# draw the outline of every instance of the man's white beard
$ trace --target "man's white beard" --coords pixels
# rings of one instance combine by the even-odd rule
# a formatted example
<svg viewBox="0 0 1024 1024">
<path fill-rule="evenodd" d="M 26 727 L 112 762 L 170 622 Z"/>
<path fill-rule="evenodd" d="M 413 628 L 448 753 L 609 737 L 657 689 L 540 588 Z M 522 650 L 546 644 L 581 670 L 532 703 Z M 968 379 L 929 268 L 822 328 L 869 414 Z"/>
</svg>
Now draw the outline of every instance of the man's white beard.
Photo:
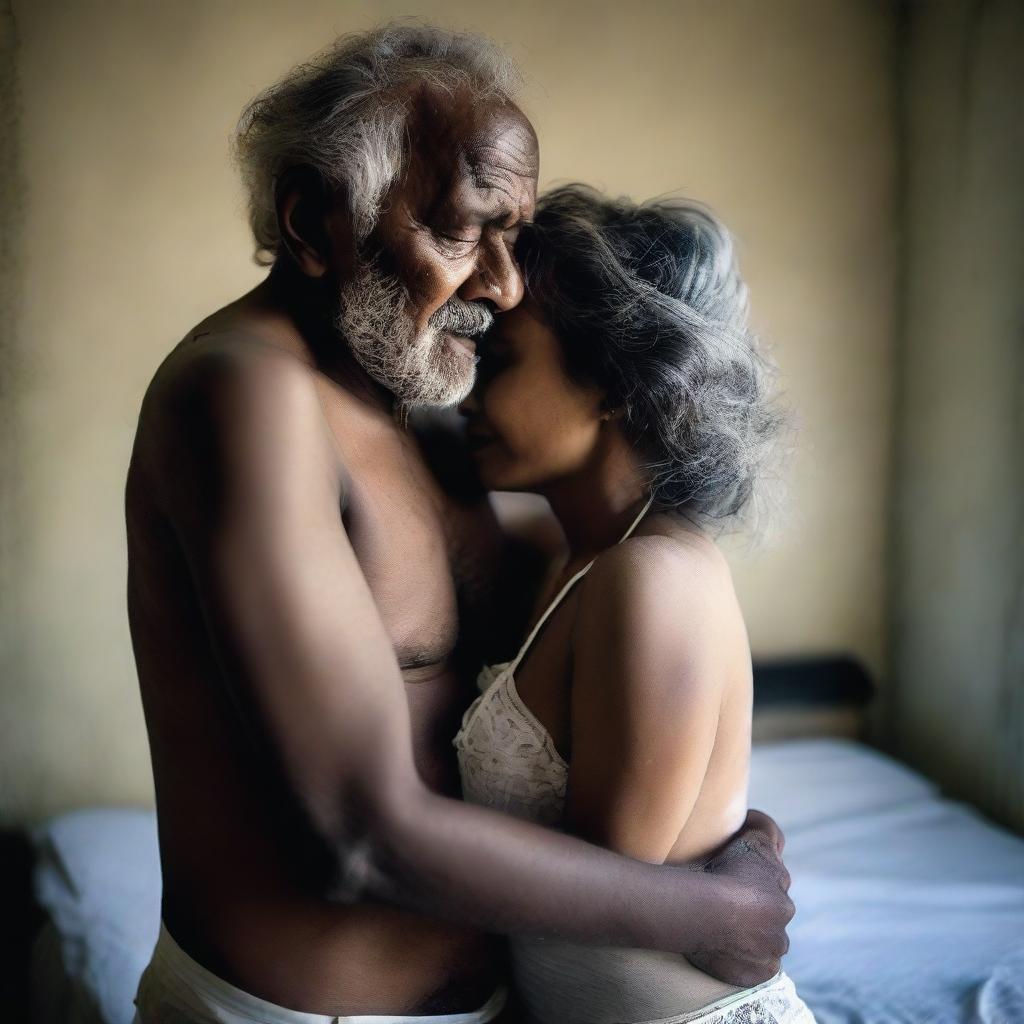
<svg viewBox="0 0 1024 1024">
<path fill-rule="evenodd" d="M 356 359 L 369 376 L 393 394 L 400 407 L 457 405 L 467 397 L 475 381 L 475 361 L 454 349 L 446 337 L 447 330 L 467 336 L 480 336 L 494 318 L 487 308 L 477 303 L 468 303 L 454 296 L 431 316 L 425 329 L 418 331 L 407 312 L 408 292 L 397 278 L 383 273 L 375 260 L 360 262 L 354 275 L 342 288 L 335 326 L 349 346 Z"/>
</svg>

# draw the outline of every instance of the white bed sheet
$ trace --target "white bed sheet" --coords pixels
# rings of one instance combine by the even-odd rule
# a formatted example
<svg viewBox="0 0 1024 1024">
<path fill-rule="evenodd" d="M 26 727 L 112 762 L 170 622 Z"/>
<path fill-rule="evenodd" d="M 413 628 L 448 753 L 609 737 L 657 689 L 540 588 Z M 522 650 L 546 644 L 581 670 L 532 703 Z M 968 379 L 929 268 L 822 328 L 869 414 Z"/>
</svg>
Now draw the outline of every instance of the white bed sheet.
<svg viewBox="0 0 1024 1024">
<path fill-rule="evenodd" d="M 792 948 L 783 965 L 822 1024 L 1024 1024 L 1024 840 L 996 828 L 967 807 L 942 799 L 933 784 L 888 758 L 852 741 L 821 739 L 755 747 L 751 777 L 751 805 L 769 811 L 783 826 L 798 912 L 791 929 Z M 62 816 L 37 831 L 36 891 L 54 926 L 39 944 L 35 984 L 40 1024 L 130 1024 L 134 991 L 158 932 L 160 888 L 154 816 L 148 811 L 97 809 Z"/>
<path fill-rule="evenodd" d="M 797 906 L 785 968 L 822 1024 L 888 1024 L 892 1022 L 965 1022 L 991 1024 L 1024 1023 L 1024 840 L 996 827 L 969 807 L 942 798 L 934 785 L 900 764 L 861 745 L 849 741 L 813 740 L 758 747 L 753 758 L 750 801 L 776 817 L 787 835 L 786 860 L 793 877 L 792 895 Z"/>
</svg>

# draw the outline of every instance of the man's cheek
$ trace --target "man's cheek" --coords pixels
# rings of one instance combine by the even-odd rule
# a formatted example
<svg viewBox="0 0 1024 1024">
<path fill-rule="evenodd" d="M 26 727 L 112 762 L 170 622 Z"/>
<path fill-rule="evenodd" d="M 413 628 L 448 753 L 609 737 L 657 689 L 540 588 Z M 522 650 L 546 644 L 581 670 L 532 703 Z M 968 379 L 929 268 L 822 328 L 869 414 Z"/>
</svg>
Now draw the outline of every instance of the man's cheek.
<svg viewBox="0 0 1024 1024">
<path fill-rule="evenodd" d="M 412 302 L 417 312 L 417 319 L 424 325 L 431 315 L 439 309 L 455 294 L 465 277 L 440 268 L 421 265 L 409 289 Z"/>
<path fill-rule="evenodd" d="M 403 275 L 409 284 L 410 289 L 426 296 L 446 287 L 454 290 L 459 274 L 466 275 L 465 260 L 457 260 L 440 253 L 426 236 L 421 235 L 416 238 L 415 243 L 405 248 L 401 260 Z"/>
</svg>

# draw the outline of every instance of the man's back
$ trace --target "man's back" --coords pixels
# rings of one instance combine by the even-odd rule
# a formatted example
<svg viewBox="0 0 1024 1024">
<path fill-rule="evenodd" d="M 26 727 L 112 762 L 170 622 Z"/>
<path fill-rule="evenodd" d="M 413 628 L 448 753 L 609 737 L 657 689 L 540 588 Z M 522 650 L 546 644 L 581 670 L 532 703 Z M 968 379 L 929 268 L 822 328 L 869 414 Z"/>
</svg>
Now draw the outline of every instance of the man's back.
<svg viewBox="0 0 1024 1024">
<path fill-rule="evenodd" d="M 164 880 L 164 919 L 175 938 L 192 956 L 236 986 L 281 1005 L 325 1013 L 456 1012 L 478 1007 L 495 987 L 495 945 L 480 934 L 384 905 L 328 903 L 305 876 L 316 872 L 313 845 L 264 760 L 258 755 L 259 737 L 247 736 L 209 632 L 207 614 L 165 499 L 188 479 L 205 479 L 203 469 L 177 477 L 160 448 L 190 402 L 190 384 L 201 361 L 258 362 L 272 389 L 276 375 L 285 391 L 303 374 L 314 384 L 336 462 L 322 472 L 342 474 L 344 497 L 337 510 L 403 672 L 410 713 L 414 762 L 423 782 L 437 792 L 458 796 L 458 777 L 450 745 L 468 693 L 456 670 L 458 603 L 451 565 L 474 557 L 456 545 L 481 531 L 473 513 L 447 498 L 430 473 L 414 440 L 386 411 L 362 400 L 315 369 L 310 353 L 287 317 L 248 297 L 200 325 L 165 361 L 149 389 L 140 422 L 127 488 L 130 622 L 150 740 L 157 795 Z M 274 430 L 275 402 L 267 402 L 269 434 L 292 446 L 297 460 L 324 438 Z M 188 429 L 202 431 L 202 416 Z"/>
</svg>

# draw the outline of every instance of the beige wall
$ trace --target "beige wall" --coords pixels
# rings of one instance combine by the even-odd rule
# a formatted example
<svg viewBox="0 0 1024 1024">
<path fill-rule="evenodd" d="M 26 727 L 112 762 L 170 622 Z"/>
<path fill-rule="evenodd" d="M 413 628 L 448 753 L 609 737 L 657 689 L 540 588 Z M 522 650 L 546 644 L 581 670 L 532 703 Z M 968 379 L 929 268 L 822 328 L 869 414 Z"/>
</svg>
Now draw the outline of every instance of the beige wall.
<svg viewBox="0 0 1024 1024">
<path fill-rule="evenodd" d="M 4 575 L 10 601 L 2 627 L 0 814 L 14 820 L 88 802 L 149 800 L 151 783 L 124 611 L 123 479 L 141 394 L 160 357 L 199 317 L 258 281 L 226 145 L 242 103 L 283 70 L 342 32 L 409 9 L 396 3 L 35 3 L 15 3 L 21 103 L 20 172 L 28 187 L 16 269 L 22 294 L 7 320 L 2 366 L 10 368 L 3 465 L 9 469 Z M 533 82 L 528 107 L 542 140 L 542 183 L 578 177 L 640 198 L 678 188 L 712 204 L 739 235 L 757 323 L 774 342 L 789 394 L 803 421 L 801 453 L 794 467 L 793 516 L 775 549 L 756 557 L 737 551 L 733 559 L 757 652 L 853 651 L 879 671 L 885 646 L 883 565 L 894 266 L 895 153 L 890 14 L 883 4 L 814 0 L 572 4 L 531 1 L 489 6 L 454 0 L 415 5 L 420 16 L 485 30 L 510 46 Z"/>
<path fill-rule="evenodd" d="M 900 376 L 896 490 L 894 649 L 890 740 L 895 750 L 959 795 L 970 798 L 1000 818 L 1024 830 L 1024 293 L 1024 64 L 1024 6 L 1011 0 L 965 0 L 956 4 L 910 7 L 906 70 L 907 222 L 905 315 L 899 357 Z"/>
</svg>

